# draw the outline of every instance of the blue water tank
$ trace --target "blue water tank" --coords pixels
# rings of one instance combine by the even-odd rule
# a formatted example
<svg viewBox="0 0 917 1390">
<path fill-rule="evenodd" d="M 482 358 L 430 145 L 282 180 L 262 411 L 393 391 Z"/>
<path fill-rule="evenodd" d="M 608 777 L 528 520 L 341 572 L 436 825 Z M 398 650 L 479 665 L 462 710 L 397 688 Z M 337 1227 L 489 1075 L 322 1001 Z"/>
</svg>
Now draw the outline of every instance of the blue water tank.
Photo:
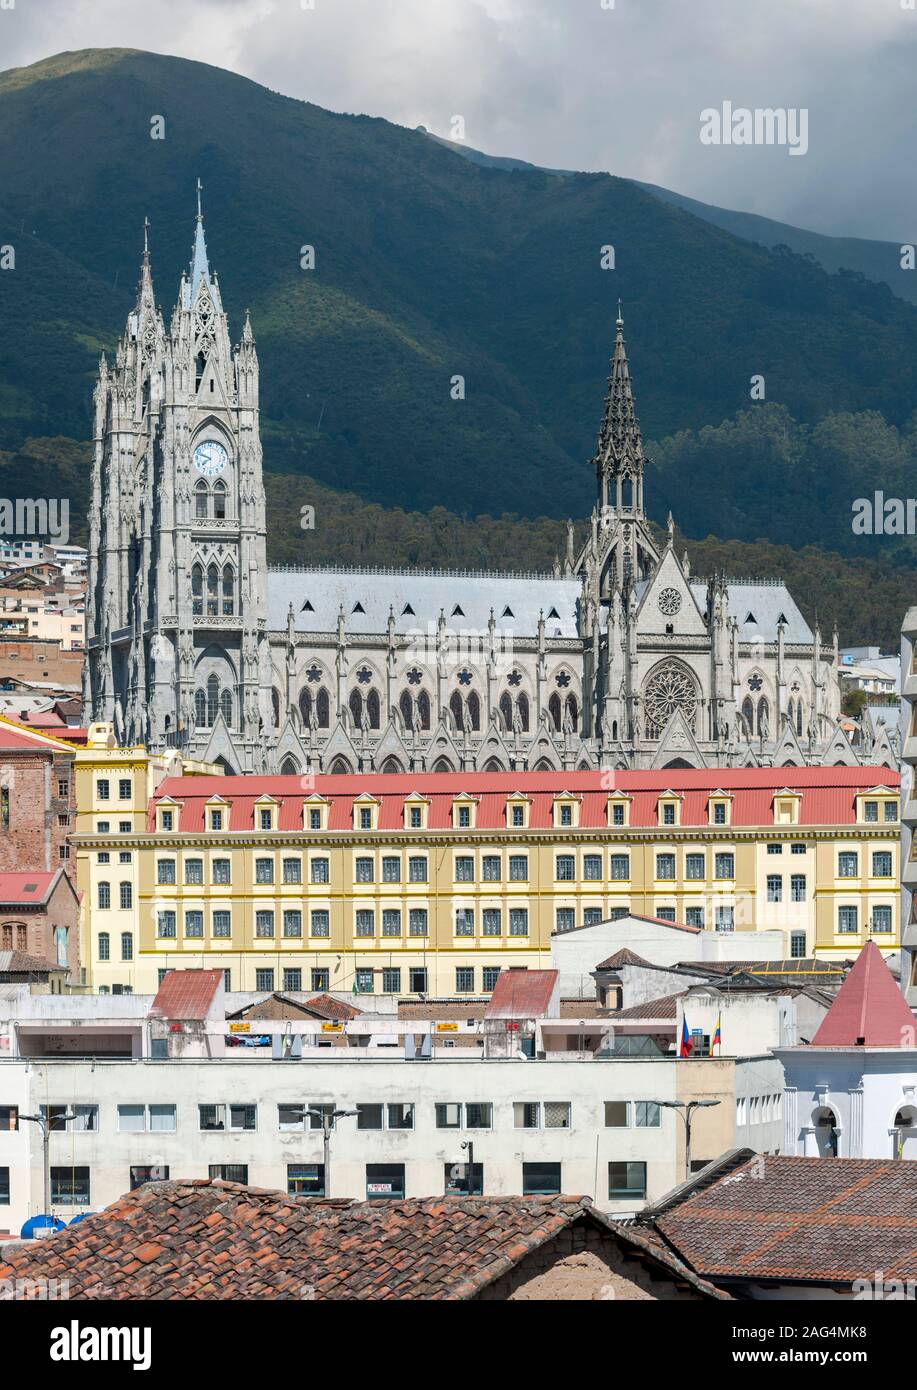
<svg viewBox="0 0 917 1390">
<path fill-rule="evenodd" d="M 80 1222 L 95 1213 L 89 1212 L 84 1212 L 78 1214 L 72 1218 L 68 1224 L 71 1226 Z"/>
<path fill-rule="evenodd" d="M 38 1215 L 27 1220 L 21 1228 L 20 1237 L 24 1239 L 40 1238 L 47 1235 L 64 1229 L 66 1224 L 58 1218 L 46 1215 Z"/>
</svg>

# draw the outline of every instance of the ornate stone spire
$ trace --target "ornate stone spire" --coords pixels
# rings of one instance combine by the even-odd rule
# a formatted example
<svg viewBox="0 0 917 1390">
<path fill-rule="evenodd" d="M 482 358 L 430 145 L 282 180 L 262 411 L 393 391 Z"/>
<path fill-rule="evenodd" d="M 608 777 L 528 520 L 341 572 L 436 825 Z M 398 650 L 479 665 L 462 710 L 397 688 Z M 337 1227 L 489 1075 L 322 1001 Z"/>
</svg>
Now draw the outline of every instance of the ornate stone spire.
<svg viewBox="0 0 917 1390">
<path fill-rule="evenodd" d="M 612 357 L 603 417 L 594 462 L 602 489 L 603 499 L 608 505 L 617 505 L 617 496 L 607 485 L 609 479 L 624 475 L 633 480 L 634 494 L 632 501 L 633 508 L 642 512 L 642 473 L 645 460 L 640 429 L 637 417 L 623 331 L 623 322 L 619 300 L 615 344 Z"/>
</svg>

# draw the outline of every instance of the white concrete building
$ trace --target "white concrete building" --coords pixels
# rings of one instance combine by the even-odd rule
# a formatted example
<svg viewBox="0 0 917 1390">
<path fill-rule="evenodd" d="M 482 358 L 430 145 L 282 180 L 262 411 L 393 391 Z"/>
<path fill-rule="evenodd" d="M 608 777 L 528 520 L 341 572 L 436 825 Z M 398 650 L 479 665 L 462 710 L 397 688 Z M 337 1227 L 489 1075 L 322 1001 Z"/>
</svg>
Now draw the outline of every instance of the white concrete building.
<svg viewBox="0 0 917 1390">
<path fill-rule="evenodd" d="M 871 942 L 866 945 L 809 1045 L 774 1048 L 774 1054 L 785 1069 L 783 1153 L 788 1155 L 857 1158 L 917 1158 L 917 1031 L 914 1019 L 877 947 Z"/>
</svg>

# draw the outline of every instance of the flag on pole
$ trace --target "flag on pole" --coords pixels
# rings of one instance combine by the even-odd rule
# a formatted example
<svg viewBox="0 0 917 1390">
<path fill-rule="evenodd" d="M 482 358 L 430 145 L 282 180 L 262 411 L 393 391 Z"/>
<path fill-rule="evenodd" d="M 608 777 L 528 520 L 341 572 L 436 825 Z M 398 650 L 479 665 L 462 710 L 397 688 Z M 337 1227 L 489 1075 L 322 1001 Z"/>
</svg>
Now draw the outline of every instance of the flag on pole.
<svg viewBox="0 0 917 1390">
<path fill-rule="evenodd" d="M 711 1045 L 711 1055 L 714 1047 L 721 1049 L 721 1015 L 718 1013 L 715 1031 Z"/>
<path fill-rule="evenodd" d="M 690 1056 L 692 1049 L 692 1043 L 688 1028 L 686 1019 L 683 1015 L 683 1024 L 679 1055 L 682 1059 Z"/>
</svg>

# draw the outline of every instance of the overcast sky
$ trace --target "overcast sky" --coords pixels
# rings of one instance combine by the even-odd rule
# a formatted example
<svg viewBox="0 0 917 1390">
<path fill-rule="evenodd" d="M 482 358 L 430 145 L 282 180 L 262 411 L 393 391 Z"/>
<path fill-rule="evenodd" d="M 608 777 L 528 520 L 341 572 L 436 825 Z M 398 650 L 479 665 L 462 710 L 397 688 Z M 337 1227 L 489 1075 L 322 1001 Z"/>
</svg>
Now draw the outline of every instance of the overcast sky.
<svg viewBox="0 0 917 1390">
<path fill-rule="evenodd" d="M 453 116 L 464 117 L 466 142 L 490 153 L 515 156 L 548 166 L 605 171 L 654 182 L 713 204 L 756 212 L 815 230 L 903 241 L 917 239 L 917 11 L 910 0 L 15 0 L 15 9 L 0 11 L 0 65 L 24 65 L 65 49 L 125 46 L 171 53 L 233 69 L 279 91 L 338 111 L 363 112 L 449 136 Z M 785 147 L 702 145 L 701 112 L 729 100 L 734 107 L 807 109 L 809 152 L 798 158 Z"/>
</svg>

